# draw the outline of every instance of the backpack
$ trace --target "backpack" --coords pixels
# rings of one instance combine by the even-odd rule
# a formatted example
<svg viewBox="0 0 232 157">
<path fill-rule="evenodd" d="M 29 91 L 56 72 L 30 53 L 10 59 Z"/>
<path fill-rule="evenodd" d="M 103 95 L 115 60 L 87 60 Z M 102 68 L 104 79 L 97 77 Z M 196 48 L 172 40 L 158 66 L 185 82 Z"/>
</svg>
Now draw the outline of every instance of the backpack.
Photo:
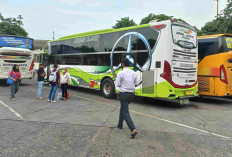
<svg viewBox="0 0 232 157">
<path fill-rule="evenodd" d="M 49 82 L 50 84 L 55 83 L 56 83 L 57 79 L 57 73 L 56 75 L 57 71 L 54 72 L 52 71 L 49 76 Z"/>
</svg>

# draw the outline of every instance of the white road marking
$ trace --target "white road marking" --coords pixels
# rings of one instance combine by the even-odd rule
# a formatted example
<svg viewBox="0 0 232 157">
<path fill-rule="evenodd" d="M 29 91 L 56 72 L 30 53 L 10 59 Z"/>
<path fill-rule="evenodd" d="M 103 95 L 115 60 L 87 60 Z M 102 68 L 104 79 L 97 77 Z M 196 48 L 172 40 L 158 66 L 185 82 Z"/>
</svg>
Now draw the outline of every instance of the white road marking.
<svg viewBox="0 0 232 157">
<path fill-rule="evenodd" d="M 12 108 L 6 104 L 2 101 L 0 99 L 0 103 L 7 108 L 19 118 L 22 119 L 24 118 Z"/>
<path fill-rule="evenodd" d="M 232 140 L 232 137 L 230 137 L 226 136 L 211 132 L 204 130 L 203 130 L 193 127 L 183 124 L 176 122 L 175 122 L 168 120 L 158 117 L 150 115 L 140 112 L 139 112 L 132 110 L 128 110 L 131 112 L 141 115 L 152 118 L 157 119 L 161 121 L 162 121 L 176 125 L 190 129 L 205 133 L 210 134 L 217 137 L 223 138 L 228 140 Z M 103 104 L 113 107 L 118 107 L 115 105 L 106 103 L 98 101 L 84 97 L 75 95 L 73 95 L 73 96 L 81 98 L 87 100 L 94 102 Z"/>
</svg>

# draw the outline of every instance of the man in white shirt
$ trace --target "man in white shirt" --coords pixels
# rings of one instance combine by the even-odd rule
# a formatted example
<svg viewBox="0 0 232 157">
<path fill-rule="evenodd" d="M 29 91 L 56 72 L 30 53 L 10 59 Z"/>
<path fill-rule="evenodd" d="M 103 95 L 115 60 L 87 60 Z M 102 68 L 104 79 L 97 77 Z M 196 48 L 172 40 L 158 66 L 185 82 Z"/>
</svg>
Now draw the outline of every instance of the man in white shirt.
<svg viewBox="0 0 232 157">
<path fill-rule="evenodd" d="M 137 132 L 133 122 L 130 115 L 129 110 L 129 105 L 132 100 L 133 100 L 134 96 L 135 87 L 139 85 L 139 81 L 138 81 L 136 73 L 132 70 L 128 68 L 129 66 L 129 60 L 126 58 L 124 58 L 122 62 L 122 64 L 123 70 L 118 73 L 115 84 L 118 88 L 119 86 L 120 96 L 120 100 L 121 106 L 120 110 L 119 121 L 117 127 L 120 129 L 122 129 L 123 125 L 123 121 L 125 120 L 128 126 L 131 131 L 131 138 L 133 138 L 136 136 Z"/>
</svg>

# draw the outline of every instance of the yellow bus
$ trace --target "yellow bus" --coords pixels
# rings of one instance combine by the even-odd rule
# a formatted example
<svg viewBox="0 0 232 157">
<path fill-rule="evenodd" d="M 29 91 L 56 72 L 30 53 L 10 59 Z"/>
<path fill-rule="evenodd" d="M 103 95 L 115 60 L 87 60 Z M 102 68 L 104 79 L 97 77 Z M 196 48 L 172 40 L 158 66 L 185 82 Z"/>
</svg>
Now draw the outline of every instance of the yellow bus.
<svg viewBox="0 0 232 157">
<path fill-rule="evenodd" d="M 232 95 L 232 34 L 220 34 L 216 35 L 198 36 L 198 54 L 199 58 L 198 71 L 199 93 L 200 95 L 217 96 L 228 96 Z"/>
</svg>

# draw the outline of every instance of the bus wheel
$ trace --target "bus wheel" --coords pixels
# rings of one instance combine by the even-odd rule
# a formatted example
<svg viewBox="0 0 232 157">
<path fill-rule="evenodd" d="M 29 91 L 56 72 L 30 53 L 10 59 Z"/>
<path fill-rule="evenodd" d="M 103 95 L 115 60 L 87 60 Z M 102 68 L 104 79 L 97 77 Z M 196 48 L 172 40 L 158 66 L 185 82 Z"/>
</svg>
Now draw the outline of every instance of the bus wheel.
<svg viewBox="0 0 232 157">
<path fill-rule="evenodd" d="M 115 87 L 113 82 L 112 79 L 111 79 L 108 78 L 104 79 L 101 85 L 101 91 L 102 95 L 106 98 L 113 98 L 113 97 L 115 93 Z"/>
</svg>

